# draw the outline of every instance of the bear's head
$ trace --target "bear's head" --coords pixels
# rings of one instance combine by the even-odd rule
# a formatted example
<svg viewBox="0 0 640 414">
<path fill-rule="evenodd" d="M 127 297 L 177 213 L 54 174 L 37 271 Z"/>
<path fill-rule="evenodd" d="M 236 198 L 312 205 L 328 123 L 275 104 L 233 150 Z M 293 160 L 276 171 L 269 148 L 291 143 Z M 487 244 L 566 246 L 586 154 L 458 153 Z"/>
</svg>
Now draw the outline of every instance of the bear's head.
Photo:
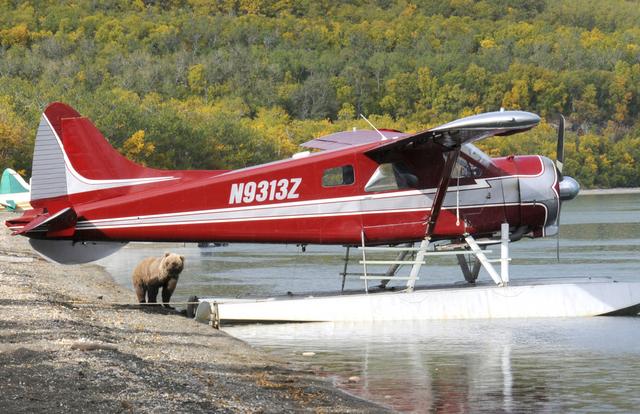
<svg viewBox="0 0 640 414">
<path fill-rule="evenodd" d="M 161 265 L 164 270 L 171 276 L 176 277 L 181 273 L 184 267 L 184 256 L 173 253 L 165 253 L 164 257 L 163 257 Z"/>
</svg>

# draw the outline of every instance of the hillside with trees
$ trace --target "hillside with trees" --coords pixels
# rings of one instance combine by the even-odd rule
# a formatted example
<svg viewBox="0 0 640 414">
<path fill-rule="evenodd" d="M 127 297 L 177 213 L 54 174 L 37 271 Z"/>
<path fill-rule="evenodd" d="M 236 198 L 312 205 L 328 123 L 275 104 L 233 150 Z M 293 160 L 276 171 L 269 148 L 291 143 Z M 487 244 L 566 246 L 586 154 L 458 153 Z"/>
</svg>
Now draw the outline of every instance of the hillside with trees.
<svg viewBox="0 0 640 414">
<path fill-rule="evenodd" d="M 503 108 L 533 111 L 545 118 L 541 126 L 528 133 L 485 141 L 480 145 L 491 155 L 542 153 L 554 157 L 557 113 L 564 113 L 568 121 L 565 172 L 577 178 L 584 187 L 640 186 L 640 7 L 637 1 L 557 0 L 516 1 L 426 0 L 409 1 L 251 0 L 171 0 L 163 1 L 81 0 L 70 2 L 0 0 L 0 167 L 10 166 L 29 174 L 35 132 L 42 109 L 51 101 L 64 101 L 92 120 L 123 154 L 151 167 L 188 169 L 235 168 L 286 157 L 297 151 L 298 143 L 338 130 L 369 127 L 357 116 L 364 113 L 376 126 L 413 132 L 471 114 Z"/>
</svg>

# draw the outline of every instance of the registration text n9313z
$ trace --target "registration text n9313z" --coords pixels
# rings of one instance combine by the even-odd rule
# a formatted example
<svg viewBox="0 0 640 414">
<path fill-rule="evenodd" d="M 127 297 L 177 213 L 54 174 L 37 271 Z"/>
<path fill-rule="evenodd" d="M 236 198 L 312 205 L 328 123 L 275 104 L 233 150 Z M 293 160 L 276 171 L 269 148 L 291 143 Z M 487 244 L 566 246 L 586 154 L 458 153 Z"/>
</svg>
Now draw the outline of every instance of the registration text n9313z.
<svg viewBox="0 0 640 414">
<path fill-rule="evenodd" d="M 264 180 L 257 182 L 250 181 L 245 183 L 232 183 L 230 191 L 229 204 L 237 204 L 278 200 L 295 199 L 299 198 L 298 188 L 302 182 L 302 178 L 283 178 L 278 180 Z"/>
</svg>

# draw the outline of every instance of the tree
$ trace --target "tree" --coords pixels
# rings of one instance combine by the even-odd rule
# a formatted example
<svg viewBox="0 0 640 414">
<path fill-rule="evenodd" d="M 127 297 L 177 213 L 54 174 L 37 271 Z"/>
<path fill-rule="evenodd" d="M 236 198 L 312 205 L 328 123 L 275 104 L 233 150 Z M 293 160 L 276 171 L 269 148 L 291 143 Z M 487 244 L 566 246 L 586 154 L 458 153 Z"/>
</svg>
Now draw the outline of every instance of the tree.
<svg viewBox="0 0 640 414">
<path fill-rule="evenodd" d="M 144 130 L 137 130 L 132 136 L 125 140 L 122 147 L 123 155 L 132 160 L 137 162 L 142 165 L 146 165 L 146 159 L 155 151 L 155 145 L 149 142 L 145 142 L 145 135 Z"/>
</svg>

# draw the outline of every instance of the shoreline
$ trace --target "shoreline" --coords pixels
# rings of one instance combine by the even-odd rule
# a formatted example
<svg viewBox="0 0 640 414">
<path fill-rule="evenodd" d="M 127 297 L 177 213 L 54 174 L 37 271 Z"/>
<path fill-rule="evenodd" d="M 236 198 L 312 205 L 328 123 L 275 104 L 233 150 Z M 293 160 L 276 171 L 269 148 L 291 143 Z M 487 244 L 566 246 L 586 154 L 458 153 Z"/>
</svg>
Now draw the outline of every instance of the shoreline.
<svg viewBox="0 0 640 414">
<path fill-rule="evenodd" d="M 636 194 L 640 193 L 640 187 L 631 187 L 627 188 L 617 188 L 595 189 L 581 189 L 578 195 L 608 195 L 631 194 Z"/>
<path fill-rule="evenodd" d="M 288 363 L 257 349 L 234 337 L 171 311 L 137 306 L 113 306 L 112 302 L 135 302 L 135 293 L 117 284 L 105 269 L 98 265 L 62 266 L 46 262 L 30 249 L 25 237 L 12 237 L 4 225 L 0 237 L 0 362 L 4 370 L 0 383 L 0 401 L 7 412 L 155 412 L 301 412 L 390 412 L 386 408 L 358 398 L 336 388 L 329 379 L 320 377 L 307 367 Z M 0 219 L 3 223 L 12 213 L 1 213 Z"/>
</svg>

